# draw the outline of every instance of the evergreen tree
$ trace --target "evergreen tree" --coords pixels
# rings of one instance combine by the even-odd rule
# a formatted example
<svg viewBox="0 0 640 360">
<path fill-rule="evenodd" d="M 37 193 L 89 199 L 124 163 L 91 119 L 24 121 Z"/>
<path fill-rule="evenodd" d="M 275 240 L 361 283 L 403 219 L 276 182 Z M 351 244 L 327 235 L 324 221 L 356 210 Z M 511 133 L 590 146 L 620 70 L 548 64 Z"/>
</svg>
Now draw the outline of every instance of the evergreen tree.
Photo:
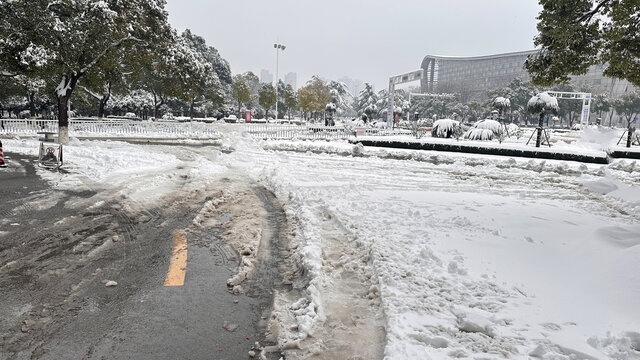
<svg viewBox="0 0 640 360">
<path fill-rule="evenodd" d="M 4 74 L 22 74 L 32 78 L 40 76 L 50 85 L 57 84 L 55 95 L 58 105 L 58 112 L 60 139 L 61 143 L 68 143 L 68 125 L 67 104 L 80 79 L 104 66 L 105 60 L 120 49 L 132 49 L 137 46 L 144 46 L 167 34 L 169 29 L 163 0 L 131 0 L 124 2 L 117 0 L 94 1 L 88 0 L 66 0 L 50 1 L 37 0 L 33 1 L 0 1 L 0 18 L 4 20 L 0 28 L 0 70 Z"/>
<path fill-rule="evenodd" d="M 372 85 L 369 83 L 365 83 L 363 88 L 360 92 L 355 104 L 355 109 L 358 114 L 365 114 L 371 120 L 377 113 L 377 106 L 378 98 L 374 91 Z"/>
<path fill-rule="evenodd" d="M 287 84 L 284 90 L 283 96 L 284 100 L 284 104 L 286 107 L 288 111 L 288 117 L 290 121 L 291 119 L 291 114 L 292 110 L 296 108 L 298 105 L 298 96 L 296 92 L 290 84 Z"/>
<path fill-rule="evenodd" d="M 242 103 L 247 103 L 250 99 L 250 90 L 249 86 L 246 81 L 242 75 L 238 74 L 233 77 L 232 90 L 232 95 L 233 99 L 237 102 L 237 115 L 240 119 L 241 113 L 240 115 L 241 107 Z"/>
<path fill-rule="evenodd" d="M 336 107 L 336 111 L 337 115 L 344 116 L 349 116 L 354 112 L 352 106 L 354 102 L 353 96 L 350 92 L 346 84 L 338 81 L 331 81 L 327 84 L 331 97 L 331 101 Z"/>
<path fill-rule="evenodd" d="M 635 92 L 625 93 L 618 99 L 613 102 L 613 106 L 618 114 L 623 116 L 627 123 L 627 138 L 626 147 L 631 147 L 633 135 L 636 130 L 634 123 L 635 118 L 640 114 L 640 93 L 633 91 Z"/>
<path fill-rule="evenodd" d="M 606 93 L 598 94 L 594 95 L 592 104 L 591 109 L 599 114 L 598 117 L 601 118 L 603 112 L 609 112 L 610 117 L 609 118 L 609 125 L 610 127 L 613 115 L 612 109 L 612 105 L 611 101 Z M 604 122 L 601 124 L 604 125 Z"/>
<path fill-rule="evenodd" d="M 640 86 L 640 50 L 640 2 L 636 0 L 538 0 L 543 8 L 538 17 L 539 22 L 537 28 L 539 33 L 534 40 L 535 45 L 541 47 L 540 52 L 526 61 L 525 65 L 531 76 L 533 83 L 547 86 L 561 82 L 568 82 L 570 74 L 578 75 L 585 74 L 590 66 L 596 64 L 605 64 L 604 75 L 616 78 L 626 79 L 636 86 Z"/>
<path fill-rule="evenodd" d="M 269 118 L 268 117 L 268 112 L 271 107 L 275 105 L 276 101 L 276 96 L 275 89 L 272 84 L 263 84 L 263 85 L 259 93 L 259 104 L 264 108 L 265 112 L 265 119 Z"/>
</svg>

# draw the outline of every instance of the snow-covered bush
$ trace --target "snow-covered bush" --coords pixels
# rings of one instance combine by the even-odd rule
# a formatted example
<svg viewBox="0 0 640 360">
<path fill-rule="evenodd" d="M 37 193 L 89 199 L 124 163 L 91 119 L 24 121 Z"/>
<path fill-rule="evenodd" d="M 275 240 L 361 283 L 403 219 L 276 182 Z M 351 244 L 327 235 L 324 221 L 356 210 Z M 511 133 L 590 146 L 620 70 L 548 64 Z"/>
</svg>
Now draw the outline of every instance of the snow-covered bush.
<svg viewBox="0 0 640 360">
<path fill-rule="evenodd" d="M 174 113 L 168 112 L 166 112 L 162 117 L 163 120 L 174 120 L 175 118 L 173 114 Z"/>
<path fill-rule="evenodd" d="M 486 120 L 481 120 L 475 123 L 473 127 L 466 132 L 464 136 L 465 139 L 474 140 L 491 140 L 495 138 L 500 138 L 503 134 L 503 129 L 501 125 L 498 121 L 490 119 L 484 119 Z"/>
<path fill-rule="evenodd" d="M 137 118 L 137 115 L 135 113 L 131 112 L 127 112 L 124 117 L 129 118 Z"/>
<path fill-rule="evenodd" d="M 578 124 L 574 124 L 571 129 L 574 130 L 583 130 L 584 128 L 584 126 L 580 123 L 576 123 Z"/>
<path fill-rule="evenodd" d="M 516 124 L 515 124 L 512 123 L 507 125 L 507 129 L 509 133 L 510 134 L 512 135 L 518 133 L 520 129 Z"/>
<path fill-rule="evenodd" d="M 449 119 L 441 119 L 435 121 L 433 124 L 432 132 L 431 130 L 432 137 L 443 138 L 450 138 L 455 134 L 456 129 L 460 127 L 460 122 L 455 120 Z"/>
<path fill-rule="evenodd" d="M 23 110 L 19 112 L 19 118 L 23 119 L 27 119 L 31 117 L 30 110 Z"/>
<path fill-rule="evenodd" d="M 365 122 L 361 119 L 345 119 L 343 123 L 344 127 L 348 129 L 352 130 L 357 127 L 364 127 L 366 126 Z"/>
</svg>

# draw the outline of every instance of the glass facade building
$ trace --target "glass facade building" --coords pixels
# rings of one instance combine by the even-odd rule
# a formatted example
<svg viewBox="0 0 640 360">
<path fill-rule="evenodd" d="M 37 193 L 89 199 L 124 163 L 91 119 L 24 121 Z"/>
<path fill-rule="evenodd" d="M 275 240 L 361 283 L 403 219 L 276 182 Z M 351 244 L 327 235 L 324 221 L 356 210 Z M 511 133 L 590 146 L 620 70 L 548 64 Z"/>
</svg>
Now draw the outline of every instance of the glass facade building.
<svg viewBox="0 0 640 360">
<path fill-rule="evenodd" d="M 529 80 L 529 76 L 524 66 L 527 56 L 536 54 L 538 50 L 531 50 L 501 54 L 472 57 L 427 56 L 423 59 L 421 67 L 424 72 L 421 82 L 421 93 L 460 93 L 464 99 L 484 99 L 488 91 L 505 86 L 513 80 L 517 78 L 524 80 Z M 572 83 L 579 89 L 588 90 L 594 94 L 606 93 L 613 97 L 617 97 L 633 88 L 628 81 L 610 78 L 603 76 L 603 65 L 597 65 L 589 68 L 588 74 L 572 77 Z"/>
</svg>

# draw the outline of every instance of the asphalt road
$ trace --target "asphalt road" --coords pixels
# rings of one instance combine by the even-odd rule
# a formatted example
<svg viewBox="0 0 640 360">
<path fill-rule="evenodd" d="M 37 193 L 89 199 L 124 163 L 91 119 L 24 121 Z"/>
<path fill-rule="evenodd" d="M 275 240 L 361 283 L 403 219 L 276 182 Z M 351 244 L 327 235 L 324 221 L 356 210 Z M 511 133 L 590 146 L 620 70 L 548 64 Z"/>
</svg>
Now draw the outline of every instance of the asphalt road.
<svg viewBox="0 0 640 360">
<path fill-rule="evenodd" d="M 248 359 L 256 341 L 265 346 L 265 327 L 272 301 L 272 289 L 281 283 L 278 269 L 282 222 L 287 220 L 272 194 L 260 187 L 254 188 L 269 215 L 270 237 L 263 240 L 258 267 L 259 277 L 245 283 L 245 295 L 236 295 L 230 292 L 226 284 L 238 265 L 239 256 L 220 239 L 219 229 L 200 230 L 193 227 L 192 220 L 203 203 L 191 204 L 171 213 L 164 209 L 149 209 L 133 218 L 117 200 L 80 207 L 78 201 L 92 197 L 94 192 L 69 192 L 52 190 L 36 175 L 32 158 L 12 155 L 8 159 L 10 170 L 0 169 L 0 328 L 0 359 Z M 171 264 L 177 229 L 187 235 L 188 264 L 180 269 L 184 271 L 184 283 L 180 286 L 164 286 Z M 224 214 L 221 223 L 233 218 L 233 214 Z M 118 286 L 106 287 L 105 281 L 116 281 Z M 280 354 L 272 353 L 268 357 L 278 359 Z"/>
</svg>

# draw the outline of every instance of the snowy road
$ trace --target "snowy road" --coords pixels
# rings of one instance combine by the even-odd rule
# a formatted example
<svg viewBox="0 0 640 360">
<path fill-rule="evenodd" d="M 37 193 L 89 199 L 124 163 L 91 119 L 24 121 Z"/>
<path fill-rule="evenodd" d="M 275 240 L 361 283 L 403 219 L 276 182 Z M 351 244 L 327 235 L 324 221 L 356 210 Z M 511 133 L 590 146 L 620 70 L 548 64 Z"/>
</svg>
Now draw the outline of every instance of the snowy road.
<svg viewBox="0 0 640 360">
<path fill-rule="evenodd" d="M 280 261 L 280 232 L 287 229 L 278 203 L 267 190 L 245 179 L 224 177 L 224 172 L 194 170 L 194 163 L 200 158 L 198 149 L 179 152 L 180 159 L 147 150 L 146 156 L 172 160 L 154 164 L 133 150 L 143 149 L 121 143 L 118 151 L 108 151 L 114 144 L 102 143 L 89 149 L 69 149 L 71 160 L 65 172 L 59 174 L 38 170 L 38 174 L 49 179 L 49 185 L 37 176 L 30 156 L 11 153 L 8 171 L 0 173 L 0 193 L 0 289 L 0 359 L 178 359 L 246 359 L 248 352 L 265 344 L 265 320 L 269 315 L 274 290 L 281 282 L 277 265 Z M 242 292 L 231 292 L 227 281 L 238 276 L 238 268 L 248 271 L 257 267 L 257 274 L 242 283 Z M 183 263 L 176 270 L 170 266 L 173 241 L 177 238 L 185 239 Z M 183 277 L 180 282 L 167 284 L 174 269 Z M 255 231 L 264 233 L 260 249 L 255 242 Z M 243 240 L 241 257 L 234 241 Z M 113 156 L 105 160 L 118 160 L 111 163 L 103 161 L 107 151 Z M 25 145 L 25 154 L 37 147 Z M 133 171 L 135 167 L 146 167 L 144 172 Z M 118 283 L 113 287 L 105 286 L 110 280 Z M 170 147 L 172 155 L 180 151 Z M 80 160 L 84 155 L 96 158 Z"/>
</svg>

